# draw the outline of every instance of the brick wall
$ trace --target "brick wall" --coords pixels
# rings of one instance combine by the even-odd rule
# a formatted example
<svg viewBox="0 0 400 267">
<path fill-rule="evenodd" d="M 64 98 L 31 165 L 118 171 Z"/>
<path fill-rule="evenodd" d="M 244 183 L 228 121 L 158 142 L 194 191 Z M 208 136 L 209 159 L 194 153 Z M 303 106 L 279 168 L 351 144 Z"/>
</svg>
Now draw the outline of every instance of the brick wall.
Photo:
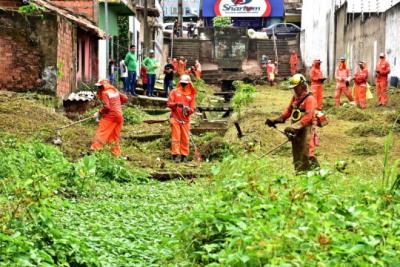
<svg viewBox="0 0 400 267">
<path fill-rule="evenodd" d="M 56 65 L 56 55 L 54 47 L 54 41 L 56 38 L 54 27 L 56 22 L 55 17 L 49 14 L 45 19 L 38 17 L 26 17 L 21 15 L 16 12 L 0 10 L 0 89 L 7 90 L 23 91 L 41 89 L 46 85 L 46 81 L 42 79 L 43 70 L 47 67 Z"/>
<path fill-rule="evenodd" d="M 55 5 L 66 9 L 76 14 L 85 16 L 85 17 L 94 22 L 97 23 L 97 15 L 96 10 L 98 9 L 98 5 L 97 0 L 50 0 L 51 3 Z M 1 1 L 6 1 L 4 0 L 0 0 Z"/>
<path fill-rule="evenodd" d="M 66 95 L 72 91 L 72 85 L 75 84 L 75 68 L 74 66 L 75 62 L 74 47 L 75 43 L 76 29 L 71 23 L 66 20 L 59 17 L 58 20 L 57 57 L 57 66 L 59 74 L 57 80 L 57 87 L 56 94 L 61 97 Z"/>
<path fill-rule="evenodd" d="M 16 9 L 20 6 L 23 5 L 22 0 L 0 0 L 0 7 L 3 8 L 12 9 Z"/>
<path fill-rule="evenodd" d="M 13 36 L 9 36 L 0 30 L 0 90 L 8 90 L 25 91 L 34 89 L 40 81 L 42 67 L 41 60 L 41 54 L 39 49 L 29 47 L 26 42 Z"/>
</svg>

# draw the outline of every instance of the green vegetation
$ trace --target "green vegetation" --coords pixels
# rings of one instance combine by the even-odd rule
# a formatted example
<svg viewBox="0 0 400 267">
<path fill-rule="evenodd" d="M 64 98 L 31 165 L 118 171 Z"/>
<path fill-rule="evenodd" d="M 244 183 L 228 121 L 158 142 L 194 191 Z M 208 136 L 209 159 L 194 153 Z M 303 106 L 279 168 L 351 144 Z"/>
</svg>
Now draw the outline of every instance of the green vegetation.
<svg viewBox="0 0 400 267">
<path fill-rule="evenodd" d="M 397 233 L 399 226 L 396 222 L 399 218 L 398 200 L 377 189 L 373 182 L 368 182 L 324 169 L 296 177 L 286 174 L 271 160 L 259 160 L 250 156 L 236 158 L 227 157 L 221 165 L 213 167 L 214 179 L 210 196 L 195 207 L 193 211 L 185 216 L 179 234 L 183 251 L 188 258 L 200 266 L 287 266 L 291 265 L 304 266 L 392 266 L 400 264 L 397 251 L 400 239 Z"/>
<path fill-rule="evenodd" d="M 33 3 L 29 3 L 29 4 L 21 6 L 18 8 L 18 12 L 21 14 L 28 15 L 38 15 L 42 17 L 43 19 L 43 13 L 46 9 L 43 7 L 37 5 Z"/>
<path fill-rule="evenodd" d="M 124 109 L 123 108 L 124 123 L 127 124 L 138 124 L 142 123 L 144 118 L 146 115 L 147 114 L 138 108 L 134 107 L 128 107 Z"/>
<path fill-rule="evenodd" d="M 274 115 L 287 105 L 292 92 L 258 88 L 236 81 L 237 92 L 232 101 L 235 111 L 243 113 L 241 126 L 245 136 L 239 141 L 233 125 L 223 137 L 210 133 L 193 137 L 204 159 L 212 162 L 194 162 L 176 164 L 170 161 L 168 124 L 147 125 L 141 121 L 149 117 L 138 108 L 124 108 L 125 122 L 122 145 L 124 160 L 112 157 L 107 152 L 79 155 L 88 150 L 96 126 L 92 123 L 77 125 L 62 132 L 63 143 L 60 149 L 45 143 L 52 137 L 55 128 L 72 122 L 53 110 L 51 98 L 33 94 L 0 93 L 0 266 L 257 266 L 400 266 L 399 250 L 400 246 L 400 186 L 397 112 L 385 113 L 379 109 L 364 111 L 342 108 L 332 115 L 329 126 L 319 130 L 321 146 L 317 151 L 323 168 L 299 175 L 294 174 L 291 163 L 290 144 L 271 156 L 258 157 L 286 139 L 279 132 L 264 127 L 265 118 Z M 202 174 L 202 178 L 161 182 L 152 179 L 154 172 L 169 172 Z M 137 142 L 131 137 L 162 132 L 163 137 L 154 141 Z M 205 93 L 201 103 L 213 103 L 208 86 L 199 81 L 197 85 Z M 349 111 L 372 118 L 359 123 Z M 373 118 L 380 118 L 375 125 Z"/>
<path fill-rule="evenodd" d="M 240 118 L 240 116 L 243 109 L 243 108 L 254 102 L 256 89 L 253 85 L 244 83 L 241 81 L 235 81 L 234 80 L 233 85 L 235 89 L 235 93 L 232 99 L 231 100 L 231 104 L 234 110 L 234 111 L 238 113 Z"/>
<path fill-rule="evenodd" d="M 232 22 L 231 18 L 229 17 L 214 17 L 213 20 L 213 27 L 227 27 L 231 26 Z"/>
</svg>

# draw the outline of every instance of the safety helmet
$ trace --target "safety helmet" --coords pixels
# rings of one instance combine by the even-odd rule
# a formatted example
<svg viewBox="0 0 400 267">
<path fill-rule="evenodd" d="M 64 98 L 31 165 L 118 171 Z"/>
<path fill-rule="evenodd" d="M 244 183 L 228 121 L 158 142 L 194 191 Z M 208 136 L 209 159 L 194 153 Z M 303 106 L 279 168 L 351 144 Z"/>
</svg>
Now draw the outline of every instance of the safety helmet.
<svg viewBox="0 0 400 267">
<path fill-rule="evenodd" d="M 189 75 L 185 74 L 184 74 L 182 75 L 181 76 L 179 82 L 180 83 L 188 84 L 191 83 L 191 79 Z"/>
<path fill-rule="evenodd" d="M 150 54 L 154 54 L 154 50 L 152 49 L 150 49 L 149 52 Z"/>
<path fill-rule="evenodd" d="M 94 85 L 98 87 L 104 86 L 105 83 L 109 81 L 105 79 L 99 79 Z"/>
<path fill-rule="evenodd" d="M 304 84 L 306 82 L 306 78 L 301 74 L 297 74 L 293 75 L 293 76 L 289 78 L 289 86 L 287 86 L 291 89 L 292 89 L 297 86 L 301 84 Z"/>
<path fill-rule="evenodd" d="M 380 58 L 384 58 L 385 57 L 385 53 L 380 53 Z"/>
</svg>

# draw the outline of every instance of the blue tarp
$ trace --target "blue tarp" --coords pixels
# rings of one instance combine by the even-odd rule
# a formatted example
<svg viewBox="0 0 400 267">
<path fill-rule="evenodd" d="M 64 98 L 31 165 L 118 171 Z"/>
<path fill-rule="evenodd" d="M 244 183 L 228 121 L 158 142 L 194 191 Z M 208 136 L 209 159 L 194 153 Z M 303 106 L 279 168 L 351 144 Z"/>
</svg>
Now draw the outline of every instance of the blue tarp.
<svg viewBox="0 0 400 267">
<path fill-rule="evenodd" d="M 284 15 L 284 0 L 268 0 L 271 5 L 272 9 L 270 14 L 269 17 L 283 17 Z M 216 17 L 214 9 L 215 3 L 219 0 L 203 0 L 202 13 L 203 17 Z"/>
</svg>

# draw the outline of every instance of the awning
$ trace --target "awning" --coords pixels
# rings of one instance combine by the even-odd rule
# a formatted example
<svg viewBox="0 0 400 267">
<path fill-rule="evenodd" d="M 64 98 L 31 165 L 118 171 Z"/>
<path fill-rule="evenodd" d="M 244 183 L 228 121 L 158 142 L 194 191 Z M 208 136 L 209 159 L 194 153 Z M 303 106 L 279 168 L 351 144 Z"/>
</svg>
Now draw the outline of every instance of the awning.
<svg viewBox="0 0 400 267">
<path fill-rule="evenodd" d="M 50 3 L 44 0 L 30 0 L 30 2 L 43 7 L 50 11 L 52 11 L 65 18 L 75 23 L 81 28 L 85 30 L 89 31 L 95 34 L 100 38 L 102 39 L 106 39 L 107 35 L 106 33 L 89 20 L 83 17 L 78 15 L 72 14 L 68 11 L 62 8 L 57 7 Z"/>
</svg>

